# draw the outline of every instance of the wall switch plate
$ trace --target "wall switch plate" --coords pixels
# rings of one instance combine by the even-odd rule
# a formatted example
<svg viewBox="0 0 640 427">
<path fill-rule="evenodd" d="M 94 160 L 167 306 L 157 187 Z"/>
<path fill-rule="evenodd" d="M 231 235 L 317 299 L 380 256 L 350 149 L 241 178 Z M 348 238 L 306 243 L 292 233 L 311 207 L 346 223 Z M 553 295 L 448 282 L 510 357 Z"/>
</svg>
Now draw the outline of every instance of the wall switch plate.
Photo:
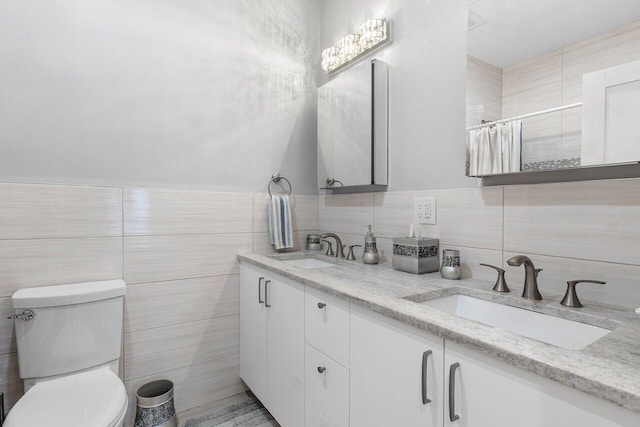
<svg viewBox="0 0 640 427">
<path fill-rule="evenodd" d="M 414 219 L 415 223 L 421 224 L 425 224 L 436 225 L 436 198 L 414 198 Z"/>
</svg>

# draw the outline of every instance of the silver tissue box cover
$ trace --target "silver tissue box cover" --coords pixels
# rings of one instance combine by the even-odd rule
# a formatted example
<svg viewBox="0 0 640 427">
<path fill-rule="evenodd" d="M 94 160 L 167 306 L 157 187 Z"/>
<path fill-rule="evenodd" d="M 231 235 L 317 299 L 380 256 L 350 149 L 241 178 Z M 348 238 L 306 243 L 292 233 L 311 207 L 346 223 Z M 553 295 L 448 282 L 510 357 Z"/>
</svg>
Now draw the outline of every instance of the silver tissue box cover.
<svg viewBox="0 0 640 427">
<path fill-rule="evenodd" d="M 392 265 L 394 269 L 416 274 L 422 274 L 432 272 L 437 272 L 439 268 L 439 239 L 425 238 L 420 239 L 416 238 L 401 237 L 393 238 L 393 250 Z"/>
</svg>

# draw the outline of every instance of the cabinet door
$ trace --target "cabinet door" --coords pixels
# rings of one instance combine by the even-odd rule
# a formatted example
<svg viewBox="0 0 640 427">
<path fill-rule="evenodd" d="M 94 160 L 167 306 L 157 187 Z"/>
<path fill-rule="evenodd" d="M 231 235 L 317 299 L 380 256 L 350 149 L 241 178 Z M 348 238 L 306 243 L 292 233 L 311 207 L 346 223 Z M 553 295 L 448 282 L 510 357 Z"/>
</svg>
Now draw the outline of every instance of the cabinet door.
<svg viewBox="0 0 640 427">
<path fill-rule="evenodd" d="M 337 427 L 327 418 L 314 406 L 309 402 L 305 400 L 305 422 L 304 427 Z"/>
<path fill-rule="evenodd" d="M 451 342 L 447 341 L 445 345 L 445 374 L 447 378 L 445 385 L 445 426 L 468 427 L 513 427 L 538 427 L 542 426 L 593 427 L 636 426 L 640 425 L 640 415 L 540 376 L 517 368 Z M 454 400 L 449 399 L 449 382 L 450 372 L 454 386 Z M 457 416 L 457 420 L 451 421 Z"/>
<path fill-rule="evenodd" d="M 352 304 L 351 308 L 350 371 L 351 378 L 350 391 L 350 427 L 396 426 L 411 427 L 442 426 L 443 388 L 443 340 L 391 319 L 379 315 Z M 423 402 L 423 384 L 427 386 Z"/>
<path fill-rule="evenodd" d="M 265 305 L 267 309 L 267 373 L 268 401 L 267 408 L 278 422 L 284 427 L 299 427 L 304 425 L 304 286 L 300 284 L 272 275 L 270 282 L 266 282 Z"/>
<path fill-rule="evenodd" d="M 264 305 L 264 289 L 264 283 L 266 279 L 266 275 L 258 269 L 243 263 L 240 267 L 240 376 L 263 404 L 267 405 L 267 337 L 266 318 L 267 310 Z"/>
<path fill-rule="evenodd" d="M 640 61 L 635 61 L 583 75 L 583 104 L 581 165 L 594 165 L 633 162 L 640 161 L 640 145 L 637 141 L 640 137 L 640 122 L 638 118 L 640 114 Z"/>
<path fill-rule="evenodd" d="M 305 399 L 316 408 L 337 427 L 349 427 L 349 370 L 307 343 L 305 350 Z"/>
<path fill-rule="evenodd" d="M 305 294 L 305 341 L 345 367 L 349 368 L 349 302 L 327 294 L 321 291 L 307 287 Z"/>
</svg>

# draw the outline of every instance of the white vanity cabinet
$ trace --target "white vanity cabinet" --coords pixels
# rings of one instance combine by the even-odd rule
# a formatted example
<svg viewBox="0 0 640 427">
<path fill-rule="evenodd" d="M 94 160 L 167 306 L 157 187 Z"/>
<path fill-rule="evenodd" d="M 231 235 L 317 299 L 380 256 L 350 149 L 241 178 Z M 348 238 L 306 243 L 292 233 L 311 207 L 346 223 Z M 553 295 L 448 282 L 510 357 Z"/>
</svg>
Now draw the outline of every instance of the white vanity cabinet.
<svg viewBox="0 0 640 427">
<path fill-rule="evenodd" d="M 575 427 L 628 427 L 640 425 L 640 415 L 527 371 L 512 366 L 452 342 L 434 336 L 363 308 L 351 306 L 351 368 L 350 399 L 351 427 L 384 427 L 394 425 L 406 427 L 442 426 L 447 427 L 533 427 L 552 426 Z M 422 398 L 423 382 L 427 387 L 427 397 L 432 402 L 424 404 Z M 426 371 L 422 369 L 422 356 L 429 351 Z"/>
<path fill-rule="evenodd" d="M 636 426 L 640 425 L 640 415 L 535 374 L 512 366 L 452 342 L 445 340 L 445 427 L 538 427 L 545 426 L 590 427 Z"/>
<path fill-rule="evenodd" d="M 246 263 L 240 263 L 240 376 L 283 427 L 513 427 L 565 426 L 570 427 L 636 427 L 640 425 L 640 415 L 603 400 L 430 334 L 318 290 L 289 280 Z"/>
<path fill-rule="evenodd" d="M 304 365 L 305 355 L 304 332 L 304 286 L 300 284 L 243 263 L 240 268 L 240 376 L 283 427 L 299 427 L 304 425 Z"/>
<path fill-rule="evenodd" d="M 351 358 L 350 362 L 351 378 L 350 389 L 351 427 L 399 426 L 408 427 L 438 427 L 443 425 L 443 339 L 434 336 L 363 308 L 353 305 L 351 309 Z"/>
</svg>

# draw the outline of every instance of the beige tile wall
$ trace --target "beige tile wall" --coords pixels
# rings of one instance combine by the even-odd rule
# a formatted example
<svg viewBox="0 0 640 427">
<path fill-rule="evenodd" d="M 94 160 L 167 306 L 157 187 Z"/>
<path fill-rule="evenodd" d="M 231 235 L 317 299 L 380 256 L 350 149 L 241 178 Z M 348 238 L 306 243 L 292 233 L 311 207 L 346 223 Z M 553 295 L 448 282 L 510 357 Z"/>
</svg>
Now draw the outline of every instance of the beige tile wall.
<svg viewBox="0 0 640 427">
<path fill-rule="evenodd" d="M 508 266 L 505 261 L 515 254 L 525 254 L 531 257 L 537 267 L 544 269 L 539 278 L 541 291 L 548 299 L 559 300 L 564 293 L 568 279 L 599 279 L 607 282 L 605 286 L 586 284 L 580 285 L 579 293 L 582 300 L 632 308 L 640 307 L 640 188 L 640 179 L 618 180 L 594 181 L 465 189 L 380 193 L 351 197 L 326 195 L 320 197 L 320 229 L 330 231 L 335 223 L 325 218 L 328 214 L 340 219 L 339 233 L 346 241 L 361 244 L 365 233 L 362 224 L 372 218 L 383 261 L 389 262 L 392 257 L 392 237 L 407 235 L 409 224 L 413 223 L 413 200 L 417 197 L 435 197 L 437 202 L 437 225 L 420 225 L 423 235 L 439 238 L 441 248 L 460 249 L 464 277 L 495 281 L 495 272 L 478 264 L 485 263 L 500 266 L 506 270 L 508 283 L 515 290 L 522 289 L 525 269 Z"/>
<path fill-rule="evenodd" d="M 502 117 L 502 69 L 492 65 L 473 57 L 468 56 L 466 88 L 466 127 L 481 124 L 482 120 L 489 121 L 497 120 Z"/>
<path fill-rule="evenodd" d="M 129 422 L 135 413 L 135 389 L 146 382 L 158 378 L 169 378 L 175 382 L 177 407 L 180 411 L 230 396 L 243 390 L 244 386 L 238 377 L 239 333 L 239 279 L 236 255 L 240 252 L 272 250 L 267 237 L 267 194 L 167 190 L 143 188 L 118 188 L 0 183 L 0 316 L 12 314 L 10 295 L 19 288 L 77 282 L 123 278 L 127 283 L 127 294 L 125 298 L 122 375 L 130 396 Z M 8 410 L 22 393 L 22 383 L 19 379 L 13 322 L 7 320 L 0 322 L 0 390 L 5 391 Z M 298 249 L 304 246 L 305 234 L 318 231 L 318 196 L 292 196 L 294 232 Z"/>
</svg>

